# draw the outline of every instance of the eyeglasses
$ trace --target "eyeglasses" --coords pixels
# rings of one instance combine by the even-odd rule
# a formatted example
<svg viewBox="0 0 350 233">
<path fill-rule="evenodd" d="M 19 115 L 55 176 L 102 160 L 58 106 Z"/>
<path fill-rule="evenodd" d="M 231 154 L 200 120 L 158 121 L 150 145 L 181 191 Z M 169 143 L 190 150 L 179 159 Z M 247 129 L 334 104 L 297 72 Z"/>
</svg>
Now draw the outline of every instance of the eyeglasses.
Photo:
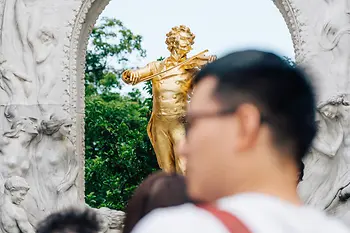
<svg viewBox="0 0 350 233">
<path fill-rule="evenodd" d="M 224 116 L 234 113 L 236 110 L 236 108 L 230 108 L 222 110 L 215 112 L 211 112 L 201 113 L 186 115 L 184 119 L 185 130 L 186 134 L 187 135 L 193 123 L 194 122 L 199 119 L 208 118 L 213 118 L 217 117 Z"/>
<path fill-rule="evenodd" d="M 220 117 L 232 114 L 237 110 L 237 107 L 233 107 L 235 108 L 229 108 L 225 109 L 215 112 L 200 113 L 196 114 L 187 115 L 185 116 L 183 121 L 184 121 L 186 135 L 187 135 L 193 124 L 196 120 L 206 118 L 211 118 Z M 262 124 L 267 122 L 266 117 L 264 117 L 261 113 L 260 116 L 260 123 Z"/>
</svg>

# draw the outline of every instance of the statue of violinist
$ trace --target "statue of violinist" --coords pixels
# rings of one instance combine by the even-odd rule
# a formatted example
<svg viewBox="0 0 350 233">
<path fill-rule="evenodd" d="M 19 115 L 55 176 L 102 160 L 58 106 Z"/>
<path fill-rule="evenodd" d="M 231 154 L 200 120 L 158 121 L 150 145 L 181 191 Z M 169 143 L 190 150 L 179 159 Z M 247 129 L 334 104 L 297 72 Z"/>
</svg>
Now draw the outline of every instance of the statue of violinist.
<svg viewBox="0 0 350 233">
<path fill-rule="evenodd" d="M 136 70 L 127 70 L 123 72 L 122 77 L 125 83 L 134 85 L 143 81 L 152 80 L 153 92 L 153 112 L 147 130 L 148 134 L 156 155 L 160 168 L 166 172 L 177 172 L 181 174 L 185 174 L 185 159 L 174 150 L 178 144 L 185 136 L 184 121 L 183 121 L 187 105 L 192 88 L 192 79 L 197 72 L 206 64 L 215 60 L 217 56 L 204 56 L 206 50 L 188 59 L 187 54 L 191 51 L 195 36 L 188 27 L 181 25 L 172 28 L 167 35 L 166 41 L 167 47 L 170 52 L 170 56 L 162 61 L 155 61 L 148 64 L 144 67 Z"/>
</svg>

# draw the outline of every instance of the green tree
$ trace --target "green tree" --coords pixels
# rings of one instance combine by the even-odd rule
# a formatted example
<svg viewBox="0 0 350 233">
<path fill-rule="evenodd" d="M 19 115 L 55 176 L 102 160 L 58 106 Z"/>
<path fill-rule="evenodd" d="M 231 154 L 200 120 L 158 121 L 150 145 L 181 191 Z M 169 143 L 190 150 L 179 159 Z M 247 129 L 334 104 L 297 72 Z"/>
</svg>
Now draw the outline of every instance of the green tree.
<svg viewBox="0 0 350 233">
<path fill-rule="evenodd" d="M 151 98 L 144 98 L 139 90 L 135 89 L 125 96 L 119 93 L 121 85 L 120 76 L 122 70 L 110 65 L 111 60 L 117 64 L 122 65 L 133 52 L 145 57 L 145 52 L 141 47 L 142 37 L 134 34 L 119 21 L 115 19 L 104 18 L 99 25 L 94 28 L 90 38 L 90 44 L 88 48 L 86 60 L 86 94 L 85 143 L 86 147 L 85 154 L 85 163 L 86 201 L 90 206 L 98 208 L 105 206 L 116 209 L 123 209 L 137 185 L 148 175 L 158 168 L 155 155 L 147 135 L 147 125 L 151 111 L 152 102 Z M 151 85 L 149 81 L 144 87 L 151 94 Z"/>
<path fill-rule="evenodd" d="M 148 116 L 150 109 L 137 97 L 116 95 L 105 95 L 97 96 L 87 99 L 86 104 L 86 170 L 85 168 L 87 203 L 92 206 L 97 207 L 105 206 L 117 209 L 123 209 L 134 190 L 144 177 L 156 170 L 157 164 L 154 153 L 146 132 L 146 128 L 148 121 Z"/>
<path fill-rule="evenodd" d="M 120 89 L 121 85 L 120 80 L 122 69 L 117 70 L 115 65 L 122 65 L 127 62 L 132 54 L 144 57 L 146 56 L 146 51 L 141 47 L 142 36 L 133 34 L 131 30 L 125 27 L 121 21 L 113 18 L 102 18 L 101 23 L 94 27 L 90 36 L 90 41 L 86 56 L 85 76 L 86 94 L 87 96 L 104 92 L 110 92 L 114 89 Z"/>
</svg>

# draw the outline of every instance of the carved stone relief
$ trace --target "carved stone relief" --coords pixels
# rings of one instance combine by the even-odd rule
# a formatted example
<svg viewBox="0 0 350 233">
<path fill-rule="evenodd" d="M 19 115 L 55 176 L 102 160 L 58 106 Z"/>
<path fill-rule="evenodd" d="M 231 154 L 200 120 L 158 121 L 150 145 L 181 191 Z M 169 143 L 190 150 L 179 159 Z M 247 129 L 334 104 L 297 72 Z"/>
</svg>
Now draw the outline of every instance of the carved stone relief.
<svg viewBox="0 0 350 233">
<path fill-rule="evenodd" d="M 20 232 L 33 233 L 35 232 L 34 227 L 30 223 L 26 212 L 23 208 L 21 204 L 26 197 L 28 191 L 30 187 L 23 177 L 16 176 L 12 176 L 7 179 L 3 185 L 5 191 L 1 198 L 0 211 L 0 229 L 2 233 L 16 233 Z"/>
<path fill-rule="evenodd" d="M 0 198 L 5 197 L 4 182 L 13 176 L 19 176 L 25 179 L 30 187 L 22 204 L 29 221 L 32 225 L 51 212 L 59 210 L 72 203 L 77 203 L 84 200 L 84 76 L 85 54 L 89 35 L 97 18 L 110 0 L 0 0 L 0 129 L 2 136 L 0 140 Z M 332 97 L 342 94 L 349 95 L 349 39 L 350 25 L 348 0 L 274 0 L 288 26 L 293 40 L 297 62 L 303 64 L 312 75 L 318 88 L 317 95 L 320 103 L 329 101 L 327 106 L 333 106 Z M 328 144 L 332 152 L 319 150 L 316 144 L 310 153 L 309 167 L 306 171 L 308 179 L 316 179 L 319 171 L 318 166 L 325 166 L 314 162 L 313 158 L 322 153 L 324 161 L 334 158 L 331 166 L 339 166 L 343 172 L 343 164 L 334 160 L 344 158 L 350 141 L 348 134 L 349 122 L 347 110 L 333 118 L 329 107 L 319 108 L 320 133 L 319 138 L 321 148 Z M 322 194 L 310 189 L 301 189 L 301 193 L 309 204 L 318 203 Z M 344 204 L 326 211 L 340 217 Z M 343 180 L 335 175 L 333 180 L 342 185 L 348 178 L 346 174 Z M 320 182 L 326 187 L 329 180 L 323 178 Z M 347 165 L 350 159 L 346 157 L 344 160 Z M 337 108 L 345 104 L 336 104 Z M 332 168 L 325 169 L 331 173 Z"/>
<path fill-rule="evenodd" d="M 350 159 L 349 155 L 350 149 L 350 136 L 349 132 L 350 126 L 349 110 L 350 76 L 349 70 L 350 28 L 349 0 L 312 0 L 308 1 L 298 0 L 274 1 L 284 17 L 291 31 L 296 53 L 296 61 L 305 67 L 306 71 L 310 73 L 316 88 L 316 93 L 318 104 L 317 122 L 319 126 L 319 132 L 305 161 L 305 177 L 298 187 L 301 197 L 306 203 L 337 217 L 343 220 L 350 226 L 350 201 L 346 199 L 350 189 L 348 185 L 350 181 L 349 171 Z"/>
<path fill-rule="evenodd" d="M 11 129 L 3 133 L 2 143 L 0 149 L 1 156 L 0 161 L 0 166 L 1 182 L 0 180 L 1 193 L 3 193 L 3 185 L 6 179 L 13 176 L 27 177 L 31 164 L 29 156 L 32 152 L 30 145 L 33 140 L 38 134 L 36 119 L 25 118 L 21 118 L 13 122 Z"/>
<path fill-rule="evenodd" d="M 70 42 L 69 38 L 72 28 L 68 25 L 75 15 L 82 2 L 74 0 L 0 0 L 1 25 L 0 46 L 0 129 L 1 133 L 0 142 L 0 198 L 6 198 L 7 192 L 4 185 L 7 180 L 16 177 L 24 179 L 31 188 L 26 191 L 26 197 L 21 202 L 21 209 L 25 214 L 31 226 L 35 227 L 38 222 L 51 213 L 73 205 L 83 205 L 83 200 L 78 191 L 83 189 L 83 183 L 78 181 L 78 175 L 82 173 L 81 160 L 77 155 L 70 133 L 72 125 L 70 109 L 64 106 L 69 106 L 69 92 L 70 86 L 64 74 L 63 65 L 67 46 Z M 17 229 L 10 232 L 34 231 Z M 6 211 L 2 211 L 2 217 L 6 218 Z M 3 221 L 0 226 L 5 227 Z"/>
<path fill-rule="evenodd" d="M 345 220 L 345 222 L 350 223 L 350 219 L 348 215 L 350 208 L 349 202 L 343 199 L 345 195 L 350 194 L 348 185 L 349 181 L 349 169 L 348 146 L 344 139 L 348 134 L 345 123 L 346 120 L 347 108 L 349 108 L 349 102 L 344 98 L 347 96 L 337 96 L 335 98 L 320 104 L 318 108 L 317 116 L 317 120 L 319 131 L 308 156 L 304 160 L 305 168 L 304 179 L 299 185 L 300 196 L 308 204 L 317 208 L 322 209 L 329 213 Z"/>
<path fill-rule="evenodd" d="M 40 171 L 36 180 L 41 189 L 39 192 L 46 196 L 42 203 L 47 203 L 51 201 L 53 206 L 52 210 L 59 210 L 72 205 L 78 202 L 77 177 L 80 171 L 78 161 L 74 152 L 74 145 L 69 137 L 72 123 L 67 116 L 61 116 L 53 114 L 49 119 L 41 122 L 41 130 L 42 136 L 38 144 L 35 160 L 36 166 L 35 171 Z"/>
<path fill-rule="evenodd" d="M 99 209 L 95 209 L 97 212 L 100 220 L 101 230 L 99 233 L 121 233 L 123 229 L 123 224 L 125 217 L 125 213 L 122 211 L 113 210 L 105 207 L 103 207 Z"/>
</svg>

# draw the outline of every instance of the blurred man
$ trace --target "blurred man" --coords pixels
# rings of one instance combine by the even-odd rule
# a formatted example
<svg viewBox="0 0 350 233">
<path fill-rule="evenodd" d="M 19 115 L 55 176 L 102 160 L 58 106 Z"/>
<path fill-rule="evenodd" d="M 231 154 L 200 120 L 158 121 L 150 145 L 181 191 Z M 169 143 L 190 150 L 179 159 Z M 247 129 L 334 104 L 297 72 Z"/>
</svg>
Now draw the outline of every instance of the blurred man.
<svg viewBox="0 0 350 233">
<path fill-rule="evenodd" d="M 350 231 L 339 222 L 325 216 L 325 214 L 303 206 L 296 191 L 297 182 L 301 168 L 300 161 L 306 154 L 316 133 L 315 116 L 315 102 L 313 90 L 306 77 L 302 71 L 289 65 L 281 58 L 271 53 L 251 50 L 232 53 L 206 66 L 196 77 L 194 93 L 187 114 L 187 133 L 186 140 L 180 148 L 180 153 L 187 155 L 187 178 L 188 192 L 192 199 L 203 201 L 206 205 L 187 204 L 180 207 L 155 211 L 141 221 L 135 229 L 134 233 L 187 232 L 241 232 L 257 232 L 261 233 L 290 232 L 296 233 L 319 232 L 345 233 Z"/>
</svg>

